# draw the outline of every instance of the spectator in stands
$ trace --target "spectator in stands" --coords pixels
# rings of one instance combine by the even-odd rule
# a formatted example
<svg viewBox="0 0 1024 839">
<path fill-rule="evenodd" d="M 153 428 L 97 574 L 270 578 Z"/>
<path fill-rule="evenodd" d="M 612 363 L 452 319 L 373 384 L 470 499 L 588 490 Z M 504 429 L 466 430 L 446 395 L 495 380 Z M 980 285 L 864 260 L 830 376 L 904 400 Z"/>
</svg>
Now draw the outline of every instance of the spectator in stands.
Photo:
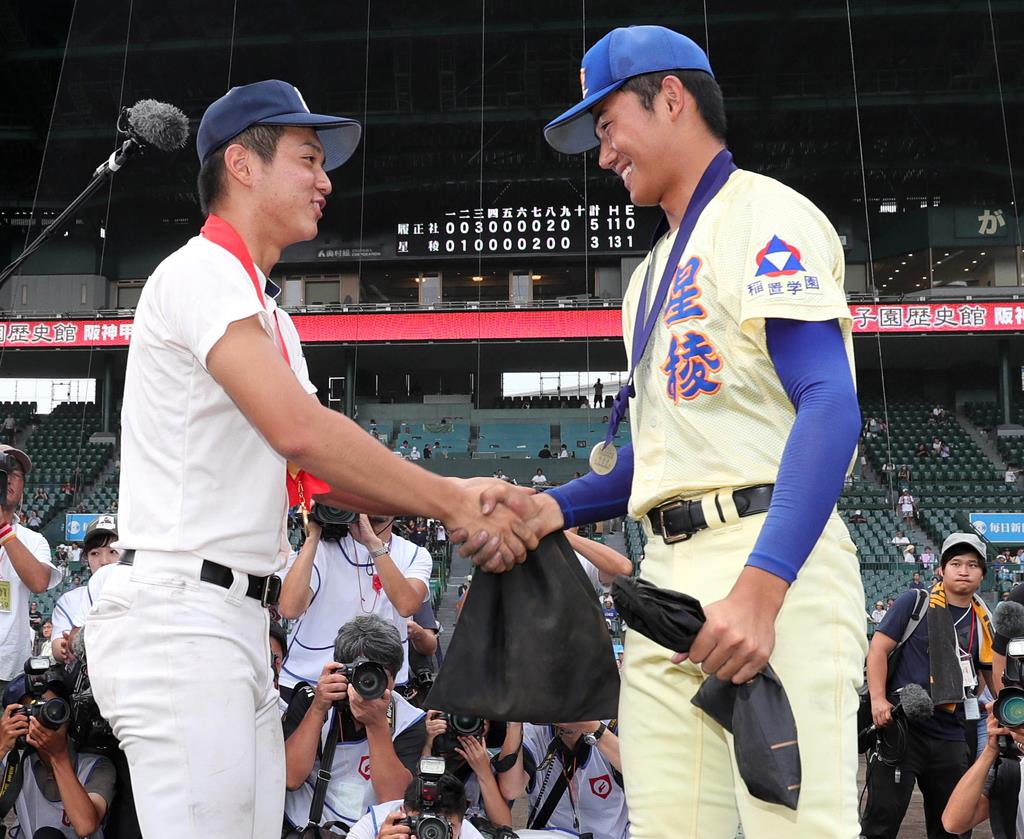
<svg viewBox="0 0 1024 839">
<path fill-rule="evenodd" d="M 931 445 L 931 453 L 937 457 L 941 451 L 943 445 L 943 441 L 938 437 L 933 437 Z"/>
<path fill-rule="evenodd" d="M 47 657 L 52 657 L 53 623 L 48 619 L 43 622 L 39 633 L 34 643 L 35 655 Z"/>
<path fill-rule="evenodd" d="M 914 544 L 908 544 L 903 549 L 903 556 L 902 558 L 905 563 L 911 563 L 916 564 L 918 561 Z"/>
<path fill-rule="evenodd" d="M 985 573 L 985 546 L 975 534 L 955 533 L 945 540 L 940 558 L 944 580 L 933 589 L 928 607 L 890 667 L 889 657 L 903 636 L 921 595 L 916 591 L 904 592 L 872 637 L 867 662 L 867 678 L 873 721 L 880 729 L 896 723 L 903 732 L 905 748 L 895 767 L 877 762 L 867 776 L 868 803 L 860 826 L 865 839 L 896 836 L 903 819 L 916 781 L 922 792 L 928 836 L 943 836 L 940 823 L 944 807 L 975 752 L 973 730 L 970 748 L 965 737 L 965 706 L 954 697 L 974 696 L 982 691 L 981 680 L 991 681 L 991 635 L 988 610 L 976 595 Z M 908 723 L 893 717 L 897 691 L 910 683 L 927 689 L 935 702 L 935 713 L 927 721 Z M 942 645 L 932 649 L 935 637 L 943 639 Z M 955 711 L 945 707 L 952 701 Z M 994 694 L 999 688 L 989 684 Z"/>
<path fill-rule="evenodd" d="M 951 458 L 951 451 L 950 447 L 947 443 L 943 442 L 940 448 L 939 453 L 939 458 L 945 460 Z"/>
<path fill-rule="evenodd" d="M 410 450 L 408 454 L 408 459 L 411 461 L 416 461 L 421 460 L 422 456 L 417 446 L 413 445 Z"/>
<path fill-rule="evenodd" d="M 848 522 L 851 524 L 862 524 L 866 523 L 866 520 L 861 509 L 856 509 L 850 513 L 848 517 Z"/>
<path fill-rule="evenodd" d="M 100 516 L 88 526 L 83 544 L 83 552 L 91 574 L 89 584 L 66 591 L 54 605 L 53 615 L 55 634 L 53 649 L 54 658 L 63 662 L 68 662 L 68 638 L 73 628 L 83 626 L 87 615 L 106 579 L 107 572 L 101 575 L 99 570 L 117 562 L 121 553 L 111 545 L 118 539 L 115 520 L 110 516 Z"/>
<path fill-rule="evenodd" d="M 16 430 L 16 423 L 15 418 L 9 414 L 3 421 L 3 429 L 5 441 L 12 446 L 15 442 Z"/>
<path fill-rule="evenodd" d="M 544 444 L 539 452 L 537 456 L 542 459 L 548 459 L 552 457 L 552 453 L 548 444 Z"/>
<path fill-rule="evenodd" d="M 893 597 L 889 597 L 886 602 L 886 609 L 887 611 L 891 610 L 895 603 L 895 599 Z"/>
<path fill-rule="evenodd" d="M 924 550 L 920 555 L 920 561 L 926 573 L 930 572 L 931 569 L 934 564 L 934 555 L 933 550 L 930 546 L 926 546 Z"/>
<path fill-rule="evenodd" d="M 870 438 L 876 437 L 879 432 L 879 424 L 876 418 L 872 416 L 867 418 L 864 427 L 864 436 Z"/>
<path fill-rule="evenodd" d="M 333 660 L 324 664 L 315 688 L 306 684 L 295 690 L 284 719 L 287 787 L 285 818 L 294 827 L 306 826 L 319 766 L 319 751 L 332 726 L 340 726 L 340 737 L 334 757 L 331 780 L 327 792 L 327 819 L 340 818 L 351 826 L 374 804 L 399 798 L 413 779 L 425 739 L 424 713 L 407 702 L 394 688 L 396 675 L 406 664 L 402 641 L 394 626 L 375 614 L 363 614 L 348 621 L 338 631 L 333 650 Z M 388 690 L 378 699 L 364 699 L 340 671 L 343 664 L 355 663 L 360 657 L 382 665 L 388 676 Z"/>
<path fill-rule="evenodd" d="M 38 486 L 35 490 L 32 500 L 35 502 L 40 502 L 45 505 L 49 501 L 49 497 L 48 493 L 44 487 Z"/>
<path fill-rule="evenodd" d="M 533 486 L 542 486 L 548 484 L 548 480 L 542 469 L 538 468 L 535 473 L 531 478 L 531 482 Z"/>
<path fill-rule="evenodd" d="M 874 610 L 870 613 L 870 618 L 873 623 L 878 624 L 884 619 L 886 612 L 883 601 L 876 601 Z"/>
<path fill-rule="evenodd" d="M 374 806 L 354 824 L 347 834 L 348 839 L 403 839 L 409 829 L 395 825 L 399 820 L 420 815 L 422 784 L 417 776 L 410 784 L 403 799 L 391 801 Z M 452 775 L 447 773 L 438 780 L 438 793 L 434 811 L 445 819 L 449 826 L 451 839 L 483 839 L 483 835 L 465 816 L 467 805 L 466 791 L 462 783 Z"/>
<path fill-rule="evenodd" d="M 594 407 L 601 407 L 603 403 L 603 385 L 601 380 L 599 377 L 594 385 Z"/>
<path fill-rule="evenodd" d="M 917 504 L 916 500 L 907 488 L 904 488 L 898 500 L 898 508 L 903 519 L 909 524 L 913 524 L 915 519 Z"/>
<path fill-rule="evenodd" d="M 559 450 L 558 455 L 558 459 L 565 459 L 570 457 L 570 453 L 566 444 L 562 443 Z"/>
<path fill-rule="evenodd" d="M 891 544 L 901 548 L 911 544 L 909 539 L 901 530 L 897 530 L 895 536 L 891 540 Z"/>
<path fill-rule="evenodd" d="M 585 833 L 604 839 L 624 839 L 628 835 L 629 821 L 622 781 L 619 742 L 614 726 L 608 720 L 558 724 L 554 726 L 523 724 L 523 754 L 511 770 L 499 775 L 499 784 L 506 800 L 518 798 L 525 789 L 529 800 L 528 829 L 562 830 L 577 835 Z M 562 776 L 567 782 L 558 782 Z"/>
<path fill-rule="evenodd" d="M 410 445 L 408 440 L 403 440 L 399 448 L 400 454 L 404 457 L 408 457 L 410 450 Z"/>
<path fill-rule="evenodd" d="M 1008 485 L 1014 485 L 1016 482 L 1021 470 L 1017 468 L 1016 464 L 1009 463 L 1004 474 L 1004 482 Z"/>
<path fill-rule="evenodd" d="M 38 529 L 42 525 L 42 521 L 37 511 L 33 510 L 29 514 L 27 522 L 27 526 L 33 529 Z"/>
<path fill-rule="evenodd" d="M 1014 562 L 1018 564 L 1024 563 L 1024 547 L 1018 549 L 1012 560 Z"/>
<path fill-rule="evenodd" d="M 0 689 L 22 672 L 25 660 L 32 654 L 32 629 L 29 620 L 31 594 L 38 594 L 60 583 L 62 574 L 52 563 L 49 546 L 44 537 L 19 523 L 15 514 L 23 500 L 25 477 L 31 472 L 32 462 L 26 453 L 7 445 L 0 445 L 0 457 L 5 460 L 8 471 L 7 494 L 0 504 L 0 594 L 5 606 L 0 612 Z"/>
<path fill-rule="evenodd" d="M 928 457 L 929 453 L 928 446 L 923 441 L 919 441 L 916 446 L 914 454 L 917 458 L 923 459 Z"/>
<path fill-rule="evenodd" d="M 912 474 L 909 464 L 901 464 L 897 471 L 897 480 L 903 482 L 910 482 Z"/>
<path fill-rule="evenodd" d="M 933 407 L 930 413 L 929 424 L 937 425 L 945 422 L 946 414 L 945 410 L 941 406 L 937 405 Z"/>
<path fill-rule="evenodd" d="M 375 418 L 371 418 L 368 428 L 370 434 L 377 436 L 378 432 L 378 426 L 377 422 Z"/>
<path fill-rule="evenodd" d="M 423 459 L 431 459 L 433 454 L 430 444 L 425 444 L 423 452 Z"/>
<path fill-rule="evenodd" d="M 14 752 L 17 738 L 22 737 L 31 749 L 23 758 L 23 781 L 15 803 L 18 823 L 11 836 L 31 837 L 102 836 L 102 825 L 114 796 L 116 772 L 109 758 L 95 754 L 78 754 L 74 743 L 69 739 L 67 723 L 54 730 L 20 713 L 21 705 L 33 701 L 23 674 L 8 685 L 3 694 L 4 715 L 0 719 L 0 752 L 6 757 Z M 68 688 L 62 680 L 51 679 L 42 696 L 43 701 L 59 698 L 70 700 Z"/>
<path fill-rule="evenodd" d="M 914 590 L 927 590 L 931 587 L 923 581 L 922 576 L 919 572 L 914 572 L 912 576 L 912 580 L 909 586 L 909 589 Z"/>
<path fill-rule="evenodd" d="M 279 605 L 280 615 L 287 620 L 298 619 L 282 670 L 281 693 L 287 700 L 298 681 L 316 684 L 324 665 L 330 661 L 331 643 L 338 625 L 360 614 L 375 614 L 394 626 L 403 645 L 407 640 L 407 621 L 427 598 L 432 567 L 432 558 L 425 549 L 393 533 L 393 517 L 360 515 L 344 534 L 335 524 L 323 528 L 310 519 L 305 543 L 297 554 L 293 554 L 285 573 Z M 408 670 L 404 657 L 394 671 L 400 685 L 407 681 Z"/>
</svg>

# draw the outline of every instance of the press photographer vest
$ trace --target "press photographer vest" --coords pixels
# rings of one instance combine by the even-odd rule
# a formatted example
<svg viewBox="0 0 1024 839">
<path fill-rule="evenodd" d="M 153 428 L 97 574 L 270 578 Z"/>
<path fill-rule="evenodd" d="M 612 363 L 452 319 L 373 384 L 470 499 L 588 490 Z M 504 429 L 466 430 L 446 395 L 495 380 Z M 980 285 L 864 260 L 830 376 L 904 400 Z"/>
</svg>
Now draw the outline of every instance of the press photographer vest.
<svg viewBox="0 0 1024 839">
<path fill-rule="evenodd" d="M 36 780 L 34 765 L 39 758 L 33 757 L 27 759 L 23 777 L 23 786 L 15 805 L 18 821 L 18 825 L 11 829 L 10 839 L 30 839 L 41 827 L 51 827 L 60 831 L 69 839 L 78 839 L 77 834 L 66 818 L 63 803 L 60 798 L 55 802 L 49 801 L 44 795 Z M 81 754 L 76 756 L 76 774 L 80 782 L 84 785 L 101 757 L 93 754 Z M 87 839 L 105 839 L 102 825 L 98 830 L 88 836 Z"/>
<path fill-rule="evenodd" d="M 370 778 L 369 751 L 368 741 L 365 737 L 359 741 L 338 741 L 332 768 L 332 778 L 328 787 L 322 821 L 341 820 L 351 825 L 365 814 L 377 801 Z M 319 764 L 319 755 L 308 777 L 298 789 L 290 791 L 286 795 L 285 816 L 294 827 L 307 825 Z M 423 718 L 426 714 L 393 692 L 393 716 L 391 725 L 392 741 Z M 332 724 L 336 724 L 333 710 L 321 730 L 321 750 L 326 740 Z"/>
</svg>

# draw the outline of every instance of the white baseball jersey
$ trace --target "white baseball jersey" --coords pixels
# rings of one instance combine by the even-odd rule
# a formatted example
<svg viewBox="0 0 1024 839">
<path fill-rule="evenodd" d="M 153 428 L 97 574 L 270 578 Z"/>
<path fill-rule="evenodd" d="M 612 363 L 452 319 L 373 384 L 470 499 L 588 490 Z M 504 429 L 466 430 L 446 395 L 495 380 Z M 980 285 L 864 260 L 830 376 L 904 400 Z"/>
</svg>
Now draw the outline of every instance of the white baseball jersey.
<svg viewBox="0 0 1024 839">
<path fill-rule="evenodd" d="M 331 770 L 332 778 L 328 786 L 322 821 L 341 820 L 348 824 L 356 822 L 368 808 L 377 803 L 372 783 L 368 740 L 364 739 L 348 742 L 338 741 Z M 306 826 L 320 764 L 317 758 L 306 781 L 298 789 L 288 791 L 286 796 L 285 815 L 294 826 Z M 394 714 L 392 729 L 392 740 L 424 718 L 426 713 L 416 708 L 398 694 L 393 692 Z M 336 720 L 333 710 L 323 725 L 321 733 L 321 749 L 325 743 L 330 731 L 330 725 Z"/>
<path fill-rule="evenodd" d="M 636 393 L 630 404 L 635 469 L 628 512 L 639 518 L 652 507 L 677 495 L 692 495 L 719 488 L 773 483 L 796 414 L 772 364 L 767 347 L 764 324 L 766 318 L 818 321 L 839 320 L 852 370 L 851 318 L 843 290 L 844 254 L 838 236 L 826 217 L 807 199 L 775 180 L 738 169 L 702 212 L 679 262 L 663 309 L 634 378 Z M 649 302 L 654 295 L 676 234 L 666 234 L 634 272 L 622 308 L 625 347 L 630 354 L 636 311 L 649 262 L 654 258 Z"/>
<path fill-rule="evenodd" d="M 321 541 L 316 550 L 310 582 L 313 597 L 309 607 L 298 620 L 290 639 L 286 658 L 282 666 L 279 684 L 290 688 L 301 681 L 316 685 L 325 663 L 333 660 L 334 643 L 340 626 L 361 614 L 376 614 L 396 627 L 405 649 L 405 656 L 401 670 L 396 676 L 396 685 L 408 681 L 408 657 L 407 618 L 400 615 L 382 589 L 375 586 L 373 561 L 367 550 L 350 535 L 338 542 Z M 391 541 L 390 557 L 405 578 L 422 581 L 427 588 L 424 600 L 429 597 L 429 582 L 432 569 L 432 559 L 426 550 L 395 534 Z M 298 554 L 293 554 L 285 576 L 289 573 Z"/>
</svg>

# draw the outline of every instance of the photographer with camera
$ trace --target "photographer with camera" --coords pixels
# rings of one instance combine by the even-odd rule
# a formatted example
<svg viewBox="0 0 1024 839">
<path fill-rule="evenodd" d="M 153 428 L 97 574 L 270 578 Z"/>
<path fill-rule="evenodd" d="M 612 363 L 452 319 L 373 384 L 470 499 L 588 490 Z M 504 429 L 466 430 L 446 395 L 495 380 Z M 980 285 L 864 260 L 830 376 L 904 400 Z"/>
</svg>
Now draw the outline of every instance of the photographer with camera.
<svg viewBox="0 0 1024 839">
<path fill-rule="evenodd" d="M 523 761 L 510 771 L 499 775 L 499 784 L 503 795 L 511 801 L 527 790 L 530 806 L 527 827 L 534 830 L 556 829 L 582 836 L 587 833 L 595 839 L 623 839 L 629 834 L 629 819 L 622 779 L 619 742 L 614 721 L 587 721 L 546 726 L 530 724 L 523 725 Z"/>
<path fill-rule="evenodd" d="M 293 632 L 281 675 L 282 694 L 287 700 L 290 690 L 300 681 L 315 685 L 324 665 L 329 661 L 337 627 L 358 614 L 376 614 L 396 627 L 403 646 L 408 643 L 408 620 L 428 597 L 432 560 L 428 551 L 391 532 L 394 517 L 358 515 L 317 504 L 313 507 L 306 541 L 287 570 L 282 586 L 279 608 L 282 618 L 299 619 Z M 403 659 L 396 675 L 396 684 L 403 685 L 409 678 L 407 651 L 403 651 Z"/>
<path fill-rule="evenodd" d="M 47 659 L 30 659 L 25 664 L 25 674 L 12 681 L 3 693 L 4 712 L 0 722 L 0 750 L 5 756 L 5 777 L 13 777 L 0 802 L 6 808 L 9 796 L 17 790 L 15 808 L 19 824 L 10 835 L 30 839 L 46 828 L 46 835 L 61 835 L 73 839 L 104 839 L 103 824 L 114 795 L 117 774 L 110 760 L 102 755 L 78 753 L 74 742 L 69 737 L 70 691 L 59 669 L 50 667 Z"/>
<path fill-rule="evenodd" d="M 20 524 L 15 514 L 22 503 L 26 476 L 32 471 L 32 461 L 26 453 L 9 445 L 0 445 L 0 690 L 21 673 L 22 664 L 32 653 L 33 635 L 29 620 L 31 594 L 38 594 L 57 585 L 61 581 L 62 574 L 51 562 L 49 545 L 42 535 Z M 40 615 L 39 626 L 43 623 Z"/>
<path fill-rule="evenodd" d="M 339 629 L 334 647 L 334 661 L 324 665 L 317 686 L 297 685 L 284 720 L 287 792 L 285 814 L 289 824 L 300 828 L 308 823 L 320 769 L 329 769 L 323 818 L 352 824 L 360 818 L 368 806 L 400 797 L 413 777 L 425 737 L 424 714 L 394 691 L 395 677 L 405 657 L 397 629 L 382 618 L 372 614 L 355 617 Z M 326 760 L 333 740 L 333 759 Z"/>
<path fill-rule="evenodd" d="M 987 607 L 977 594 L 986 571 L 986 548 L 975 533 L 953 533 L 944 542 L 940 557 L 942 579 L 928 593 L 911 590 L 902 594 L 887 613 L 871 640 L 867 661 L 867 680 L 873 723 L 879 730 L 877 745 L 869 751 L 866 782 L 868 801 L 860 826 L 865 839 L 894 839 L 898 834 L 916 782 L 921 790 L 929 837 L 950 837 L 941 824 L 943 811 L 951 793 L 968 768 L 977 746 L 974 722 L 981 716 L 977 698 L 983 677 L 995 693 L 992 677 L 992 629 Z M 895 711 L 894 691 L 914 684 L 928 691 L 935 711 L 923 721 L 910 721 Z"/>
<path fill-rule="evenodd" d="M 418 776 L 410 783 L 403 798 L 374 806 L 352 827 L 348 834 L 349 839 L 401 839 L 414 835 L 419 839 L 483 839 L 482 835 L 466 817 L 466 790 L 461 781 L 450 773 L 445 773 L 445 761 L 437 758 L 424 758 L 420 764 Z"/>
<path fill-rule="evenodd" d="M 82 547 L 82 551 L 92 575 L 86 584 L 65 592 L 55 603 L 53 611 L 53 639 L 52 654 L 55 659 L 66 663 L 69 659 L 68 640 L 69 634 L 74 628 L 83 626 L 87 614 L 98 594 L 98 589 L 102 587 L 101 575 L 97 576 L 100 569 L 117 562 L 121 553 L 111 545 L 118 539 L 115 518 L 110 515 L 102 515 L 88 525 Z"/>
<path fill-rule="evenodd" d="M 502 754 L 518 749 L 522 735 L 504 723 L 497 723 L 477 717 L 432 710 L 427 714 L 425 743 L 423 757 L 440 757 L 445 760 L 447 771 L 464 784 L 467 801 L 467 815 L 471 817 L 484 817 L 494 826 L 506 826 L 511 824 L 512 818 L 509 802 L 503 797 L 497 781 L 497 765 L 488 752 L 488 745 L 503 745 Z M 514 756 L 509 762 L 509 769 L 515 760 Z"/>
</svg>

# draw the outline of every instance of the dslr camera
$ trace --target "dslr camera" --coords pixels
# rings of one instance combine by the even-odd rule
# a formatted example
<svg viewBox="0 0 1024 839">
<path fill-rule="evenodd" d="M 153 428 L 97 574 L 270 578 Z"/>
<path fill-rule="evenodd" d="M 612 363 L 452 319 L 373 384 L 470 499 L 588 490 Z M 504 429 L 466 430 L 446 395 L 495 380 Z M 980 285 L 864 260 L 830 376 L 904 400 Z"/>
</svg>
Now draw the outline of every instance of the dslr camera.
<svg viewBox="0 0 1024 839">
<path fill-rule="evenodd" d="M 29 657 L 24 666 L 26 692 L 30 699 L 16 712 L 35 719 L 42 725 L 51 730 L 57 730 L 70 719 L 71 709 L 66 699 L 58 697 L 47 700 L 43 699 L 45 692 L 55 685 L 63 689 L 65 685 L 62 669 L 53 665 L 48 657 Z M 24 738 L 18 738 L 18 746 L 25 747 Z"/>
<path fill-rule="evenodd" d="M 419 764 L 420 795 L 414 809 L 419 813 L 415 816 L 408 816 L 396 823 L 409 827 L 413 835 L 420 839 L 452 839 L 453 831 L 449 820 L 438 811 L 439 794 L 438 783 L 445 772 L 445 759 L 438 757 L 422 757 Z"/>
<path fill-rule="evenodd" d="M 1024 638 L 1013 638 L 1007 644 L 1005 669 L 1003 677 L 1003 686 L 1000 690 L 993 706 L 993 712 L 1002 727 L 1015 727 L 1024 725 Z"/>
<path fill-rule="evenodd" d="M 343 665 L 338 672 L 342 673 L 360 696 L 365 699 L 372 700 L 382 697 L 388 688 L 388 675 L 386 669 L 380 663 L 371 661 L 363 656 L 359 656 L 352 662 Z"/>
<path fill-rule="evenodd" d="M 448 726 L 446 731 L 435 738 L 432 750 L 436 755 L 449 758 L 456 756 L 455 748 L 459 746 L 459 737 L 472 737 L 479 738 L 483 736 L 484 728 L 484 719 L 480 717 L 442 712 L 434 718 L 446 721 Z"/>
<path fill-rule="evenodd" d="M 339 541 L 349 535 L 349 526 L 359 518 L 357 513 L 336 508 L 317 503 L 312 508 L 309 515 L 311 519 L 322 527 L 321 541 Z"/>
</svg>

